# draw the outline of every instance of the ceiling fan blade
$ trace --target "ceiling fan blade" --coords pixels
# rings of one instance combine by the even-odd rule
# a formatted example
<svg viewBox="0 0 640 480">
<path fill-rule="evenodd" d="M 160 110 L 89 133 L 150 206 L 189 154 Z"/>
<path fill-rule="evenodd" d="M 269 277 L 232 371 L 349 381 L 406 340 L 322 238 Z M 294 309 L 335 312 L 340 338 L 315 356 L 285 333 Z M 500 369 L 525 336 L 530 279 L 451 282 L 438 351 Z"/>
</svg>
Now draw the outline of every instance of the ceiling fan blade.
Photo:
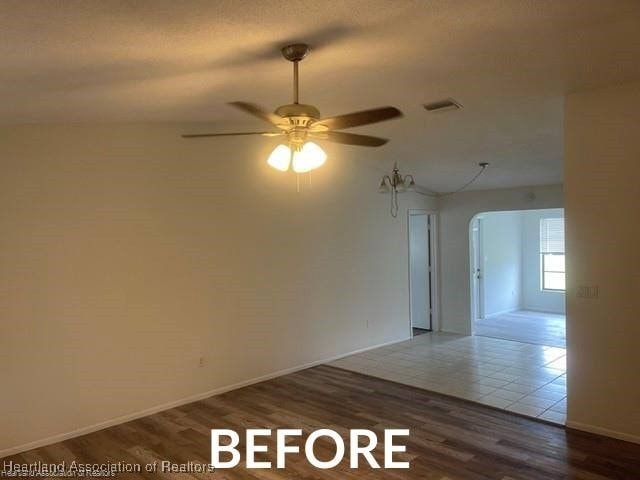
<svg viewBox="0 0 640 480">
<path fill-rule="evenodd" d="M 279 132 L 233 132 L 229 133 L 213 133 L 191 134 L 183 134 L 182 137 L 185 138 L 213 137 L 228 136 L 237 136 L 256 135 L 260 135 L 268 137 L 273 137 L 283 135 L 283 133 Z"/>
<path fill-rule="evenodd" d="M 394 107 L 389 106 L 362 111 L 321 119 L 313 123 L 323 125 L 332 130 L 337 130 L 375 123 L 403 116 L 401 111 Z"/>
<path fill-rule="evenodd" d="M 268 111 L 257 105 L 252 103 L 236 101 L 237 102 L 230 102 L 229 104 L 243 111 L 259 118 L 276 126 L 287 122 L 280 116 Z"/>
<path fill-rule="evenodd" d="M 375 147 L 381 146 L 387 143 L 388 139 L 364 135 L 342 132 L 328 131 L 330 132 L 316 133 L 310 133 L 309 135 L 315 138 L 322 139 L 337 143 L 362 146 Z"/>
</svg>

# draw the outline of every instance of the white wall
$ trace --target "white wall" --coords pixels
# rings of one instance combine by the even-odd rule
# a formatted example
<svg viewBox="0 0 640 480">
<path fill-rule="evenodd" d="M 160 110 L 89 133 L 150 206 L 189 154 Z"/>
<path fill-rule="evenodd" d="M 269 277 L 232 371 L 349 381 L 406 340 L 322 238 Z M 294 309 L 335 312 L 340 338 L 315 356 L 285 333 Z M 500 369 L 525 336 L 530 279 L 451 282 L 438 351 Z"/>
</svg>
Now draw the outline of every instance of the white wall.
<svg viewBox="0 0 640 480">
<path fill-rule="evenodd" d="M 470 305 L 470 271 L 469 225 L 472 218 L 480 212 L 550 208 L 558 208 L 563 206 L 562 185 L 493 190 L 464 192 L 455 195 L 439 198 L 438 203 L 439 214 L 440 282 L 440 324 L 442 330 L 456 333 L 471 334 Z"/>
<path fill-rule="evenodd" d="M 565 292 L 545 291 L 541 289 L 540 240 L 540 219 L 545 218 L 553 218 L 564 217 L 564 209 L 553 209 L 549 210 L 537 210 L 522 212 L 523 241 L 522 250 L 522 308 L 529 310 L 565 314 Z"/>
<path fill-rule="evenodd" d="M 594 91 L 570 95 L 566 101 L 565 122 L 565 154 L 567 281 L 568 403 L 568 425 L 617 436 L 640 442 L 640 376 L 638 372 L 640 360 L 640 223 L 637 219 L 640 202 L 640 82 Z M 579 286 L 598 286 L 599 298 L 582 298 L 577 296 Z"/>
<path fill-rule="evenodd" d="M 484 316 L 486 317 L 519 309 L 521 304 L 522 248 L 522 215 L 518 212 L 489 212 L 481 215 L 482 229 L 483 278 L 484 286 Z"/>
<path fill-rule="evenodd" d="M 263 162 L 273 145 L 263 138 L 189 141 L 179 138 L 186 126 L 150 124 L 142 125 L 62 126 L 36 125 L 0 129 L 0 359 L 2 394 L 0 398 L 0 451 L 292 367 L 409 336 L 406 208 L 428 208 L 424 196 L 401 194 L 401 211 L 396 220 L 388 216 L 389 196 L 376 193 L 379 177 L 364 149 L 330 145 L 328 163 L 314 174 L 312 191 L 297 195 L 294 176 L 271 170 Z M 205 357 L 205 367 L 197 367 L 200 356 Z"/>
</svg>

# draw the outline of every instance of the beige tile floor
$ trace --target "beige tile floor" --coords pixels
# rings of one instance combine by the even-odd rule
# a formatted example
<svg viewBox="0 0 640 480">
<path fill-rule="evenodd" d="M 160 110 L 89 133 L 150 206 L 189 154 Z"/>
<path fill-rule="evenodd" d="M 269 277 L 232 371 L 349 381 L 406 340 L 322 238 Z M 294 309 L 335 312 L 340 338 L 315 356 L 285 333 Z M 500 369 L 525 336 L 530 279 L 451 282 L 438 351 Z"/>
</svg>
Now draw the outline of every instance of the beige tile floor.
<svg viewBox="0 0 640 480">
<path fill-rule="evenodd" d="M 566 350 L 560 348 L 478 336 L 465 336 L 433 332 L 417 336 L 410 340 L 343 358 L 329 364 L 334 366 L 426 389 L 561 424 L 566 422 Z"/>
</svg>

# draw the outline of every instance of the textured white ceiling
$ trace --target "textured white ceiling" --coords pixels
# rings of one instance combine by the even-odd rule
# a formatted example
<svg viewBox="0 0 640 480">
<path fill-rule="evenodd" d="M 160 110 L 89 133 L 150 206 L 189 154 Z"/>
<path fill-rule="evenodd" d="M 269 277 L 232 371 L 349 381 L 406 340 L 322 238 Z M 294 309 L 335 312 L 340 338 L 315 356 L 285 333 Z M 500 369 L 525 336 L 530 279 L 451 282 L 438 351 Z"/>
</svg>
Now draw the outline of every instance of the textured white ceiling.
<svg viewBox="0 0 640 480">
<path fill-rule="evenodd" d="M 279 57 L 278 46 L 293 41 L 308 41 L 315 49 L 301 67 L 301 101 L 316 105 L 325 116 L 382 105 L 395 105 L 406 113 L 405 119 L 352 130 L 392 138 L 384 148 L 367 150 L 344 146 L 345 152 L 369 156 L 376 165 L 386 167 L 398 159 L 405 170 L 413 172 L 421 185 L 438 190 L 454 189 L 475 173 L 478 161 L 490 161 L 492 166 L 473 188 L 560 183 L 562 179 L 562 97 L 568 92 L 640 79 L 640 2 L 636 0 L 508 0 L 329 1 L 69 0 L 1 0 L 0 5 L 0 123 L 50 122 L 197 121 L 213 122 L 215 129 L 257 128 L 260 123 L 224 105 L 231 100 L 252 101 L 272 108 L 291 101 L 291 65 Z M 461 111 L 437 115 L 425 113 L 420 104 L 452 96 L 466 107 Z M 243 148 L 242 139 L 220 139 Z"/>
</svg>

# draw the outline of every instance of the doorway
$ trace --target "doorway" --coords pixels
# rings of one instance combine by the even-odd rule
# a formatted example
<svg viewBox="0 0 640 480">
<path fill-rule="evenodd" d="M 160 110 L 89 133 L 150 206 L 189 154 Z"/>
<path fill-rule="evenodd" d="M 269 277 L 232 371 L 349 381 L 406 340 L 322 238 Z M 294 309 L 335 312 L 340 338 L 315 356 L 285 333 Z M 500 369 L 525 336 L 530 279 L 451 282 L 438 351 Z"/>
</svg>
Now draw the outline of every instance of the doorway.
<svg viewBox="0 0 640 480">
<path fill-rule="evenodd" d="M 408 210 L 409 265 L 410 321 L 411 336 L 419 335 L 433 330 L 435 322 L 435 276 L 436 272 L 435 265 L 435 214 L 421 210 Z"/>
<path fill-rule="evenodd" d="M 471 227 L 472 257 L 471 277 L 472 293 L 472 321 L 475 322 L 484 318 L 484 307 L 483 303 L 484 295 L 483 283 L 482 238 L 482 217 L 476 217 L 472 220 Z"/>
<path fill-rule="evenodd" d="M 470 271 L 472 332 L 477 335 L 565 349 L 565 288 L 564 209 L 545 209 L 520 211 L 484 212 L 473 218 L 470 224 Z"/>
</svg>

